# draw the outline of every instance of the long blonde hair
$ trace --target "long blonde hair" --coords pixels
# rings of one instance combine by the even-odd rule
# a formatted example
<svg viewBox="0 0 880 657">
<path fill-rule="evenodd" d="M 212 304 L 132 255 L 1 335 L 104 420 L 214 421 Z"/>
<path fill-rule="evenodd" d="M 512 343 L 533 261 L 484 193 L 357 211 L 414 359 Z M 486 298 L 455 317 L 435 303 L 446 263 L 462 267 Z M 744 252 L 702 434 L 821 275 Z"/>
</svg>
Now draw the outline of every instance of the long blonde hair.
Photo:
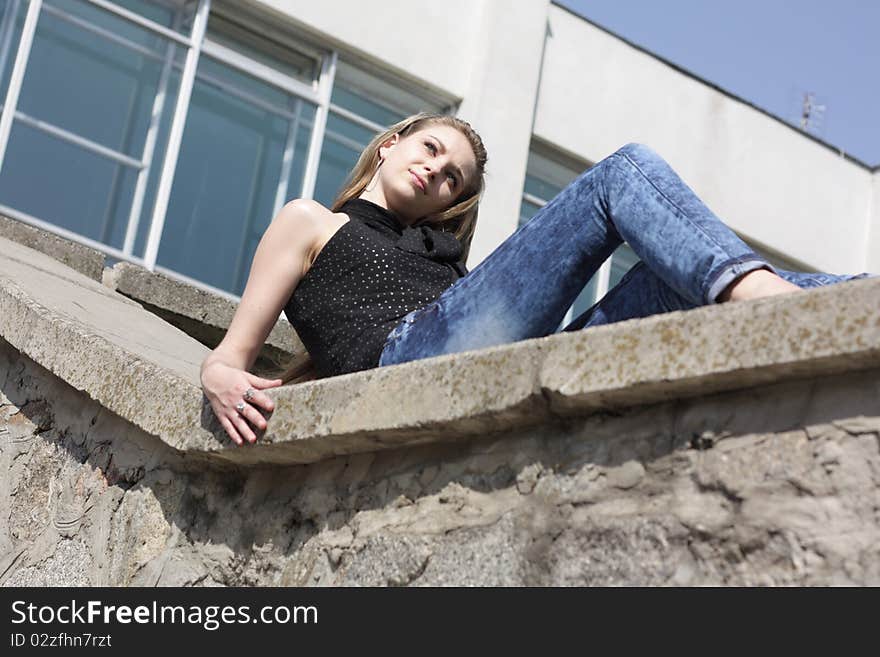
<svg viewBox="0 0 880 657">
<path fill-rule="evenodd" d="M 421 218 L 416 224 L 429 223 L 443 231 L 452 233 L 462 244 L 462 262 L 467 260 L 476 224 L 480 198 L 485 186 L 485 167 L 487 160 L 487 153 L 482 140 L 469 123 L 453 116 L 439 114 L 419 113 L 390 126 L 386 131 L 378 135 L 366 146 L 331 206 L 331 211 L 336 212 L 348 201 L 359 197 L 373 178 L 380 164 L 379 148 L 396 134 L 402 139 L 428 125 L 444 125 L 457 129 L 469 142 L 476 160 L 476 174 L 449 208 L 435 215 Z M 315 379 L 312 359 L 304 354 L 297 357 L 284 371 L 277 375 L 284 383 L 299 382 Z"/>
</svg>

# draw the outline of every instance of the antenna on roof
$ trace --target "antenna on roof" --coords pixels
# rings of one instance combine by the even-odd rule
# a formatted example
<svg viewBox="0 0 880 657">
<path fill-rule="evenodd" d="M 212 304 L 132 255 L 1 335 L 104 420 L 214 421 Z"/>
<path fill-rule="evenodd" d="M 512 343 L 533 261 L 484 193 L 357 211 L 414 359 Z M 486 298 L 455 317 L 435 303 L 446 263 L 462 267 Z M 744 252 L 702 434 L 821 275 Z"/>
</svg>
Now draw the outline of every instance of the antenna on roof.
<svg viewBox="0 0 880 657">
<path fill-rule="evenodd" d="M 802 131 L 817 135 L 822 125 L 826 106 L 822 104 L 817 104 L 814 92 L 804 92 L 802 101 L 802 105 L 799 125 Z"/>
</svg>

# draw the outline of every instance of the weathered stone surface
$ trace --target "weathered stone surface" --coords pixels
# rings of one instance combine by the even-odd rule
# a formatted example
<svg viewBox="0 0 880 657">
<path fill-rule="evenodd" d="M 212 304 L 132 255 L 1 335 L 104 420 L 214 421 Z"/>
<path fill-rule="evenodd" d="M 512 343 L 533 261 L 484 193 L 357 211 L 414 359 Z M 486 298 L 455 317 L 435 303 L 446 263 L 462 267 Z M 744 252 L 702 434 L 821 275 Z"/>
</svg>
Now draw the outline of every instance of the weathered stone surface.
<svg viewBox="0 0 880 657">
<path fill-rule="evenodd" d="M 0 343 L 0 466 L 7 475 L 0 479 L 0 585 L 693 585 L 880 585 L 880 368 L 800 380 L 549 421 L 539 425 L 488 433 L 477 439 L 342 456 L 312 464 L 246 468 L 209 461 L 196 462 L 110 412 L 5 343 Z"/>
<path fill-rule="evenodd" d="M 219 343 L 231 323 L 237 304 L 229 299 L 167 276 L 127 262 L 120 262 L 105 271 L 103 280 L 105 285 L 143 304 L 151 311 L 211 348 Z M 293 353 L 303 353 L 305 349 L 295 332 L 286 319 L 279 319 L 268 336 L 261 355 L 263 359 L 256 364 L 257 368 L 281 368 L 287 365 Z"/>
<path fill-rule="evenodd" d="M 72 386 L 82 390 L 111 410 L 160 437 L 186 433 L 199 426 L 202 395 L 199 386 L 199 366 L 208 350 L 202 345 L 141 308 L 138 304 L 42 254 L 0 238 L 0 336 Z"/>
<path fill-rule="evenodd" d="M 122 296 L 98 285 L 44 256 L 8 241 L 0 251 L 0 333 L 11 345 L 120 416 L 192 458 L 210 458 L 250 465 L 316 462 L 334 456 L 443 441 L 469 441 L 486 434 L 545 423 L 557 418 L 749 387 L 761 384 L 873 368 L 880 366 L 880 278 L 855 281 L 809 292 L 675 313 L 372 370 L 272 390 L 277 407 L 259 444 L 242 449 L 232 446 L 200 392 L 198 369 L 208 349 Z"/>
<path fill-rule="evenodd" d="M 86 276 L 94 280 L 101 281 L 106 257 L 99 251 L 28 224 L 0 215 L 0 237 L 20 244 L 45 254 Z"/>
</svg>

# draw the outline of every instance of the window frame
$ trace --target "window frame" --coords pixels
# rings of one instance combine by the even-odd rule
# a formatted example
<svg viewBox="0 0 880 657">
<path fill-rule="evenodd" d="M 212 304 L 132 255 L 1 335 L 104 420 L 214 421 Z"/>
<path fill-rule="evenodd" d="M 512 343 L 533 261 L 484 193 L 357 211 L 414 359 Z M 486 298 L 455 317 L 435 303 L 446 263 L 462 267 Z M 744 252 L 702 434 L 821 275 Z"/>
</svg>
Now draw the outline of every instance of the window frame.
<svg viewBox="0 0 880 657">
<path fill-rule="evenodd" d="M 311 127 L 301 197 L 313 198 L 330 112 L 377 133 L 387 128 L 330 101 L 340 65 L 345 68 L 347 77 L 381 81 L 384 92 L 377 103 L 403 115 L 413 113 L 417 102 L 441 112 L 453 112 L 458 101 L 413 80 L 332 46 L 322 47 L 289 19 L 281 26 L 264 11 L 223 0 L 193 0 L 196 8 L 184 2 L 157 2 L 165 6 L 179 8 L 173 30 L 108 0 L 80 0 L 167 39 L 160 47 L 166 54 L 160 54 L 40 0 L 30 1 L 16 52 L 6 51 L 14 61 L 0 122 L 0 172 L 2 168 L 11 129 L 15 121 L 37 127 L 55 137 L 140 171 L 132 200 L 123 248 L 119 249 L 0 203 L 1 213 L 95 249 L 121 261 L 127 261 L 166 274 L 237 302 L 240 297 L 156 264 L 193 87 L 197 78 L 201 53 L 285 92 L 299 103 L 308 102 L 316 106 L 314 119 L 302 119 L 302 125 Z M 94 33 L 150 57 L 164 60 L 162 79 L 154 97 L 153 114 L 141 159 L 133 157 L 18 111 L 16 107 L 41 12 L 57 16 L 64 13 L 69 20 Z M 275 42 L 290 41 L 297 52 L 316 59 L 317 73 L 312 85 L 212 39 L 206 27 L 212 15 L 250 29 L 268 30 Z M 176 101 L 163 157 L 156 156 L 155 149 L 172 69 L 180 75 Z M 161 166 L 152 214 L 141 217 L 149 172 Z M 148 236 L 142 257 L 133 253 L 140 223 L 149 221 Z M 287 175 L 280 175 L 273 217 L 287 199 Z M 9 35 L 14 35 L 19 10 L 8 9 L 4 16 L 8 23 Z M 174 31 L 187 21 L 192 24 L 189 36 Z M 400 93 L 400 103 L 393 101 L 395 89 Z M 284 116 L 283 107 L 271 109 Z M 11 0 L 8 6 L 19 3 L 25 0 Z"/>
</svg>

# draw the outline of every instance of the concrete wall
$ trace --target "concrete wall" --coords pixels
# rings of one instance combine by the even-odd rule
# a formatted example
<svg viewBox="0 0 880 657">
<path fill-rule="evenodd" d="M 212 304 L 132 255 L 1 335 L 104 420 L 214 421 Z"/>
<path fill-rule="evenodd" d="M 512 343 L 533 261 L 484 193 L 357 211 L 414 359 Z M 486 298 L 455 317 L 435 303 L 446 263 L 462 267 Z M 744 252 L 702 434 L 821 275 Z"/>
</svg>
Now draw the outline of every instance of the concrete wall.
<svg viewBox="0 0 880 657">
<path fill-rule="evenodd" d="M 493 11 L 492 5 L 500 5 L 496 0 L 452 0 L 442 3 L 415 3 L 405 0 L 385 0 L 377 3 L 351 2 L 347 0 L 327 0 L 320 2 L 305 0 L 247 0 L 254 5 L 260 5 L 306 28 L 333 45 L 365 56 L 414 78 L 422 80 L 459 98 L 469 93 L 475 63 L 482 55 L 485 43 L 482 33 L 485 15 Z M 546 0 L 526 0 L 523 5 L 546 4 Z"/>
<path fill-rule="evenodd" d="M 554 4 L 549 11 L 550 26 L 535 123 L 535 134 L 593 162 L 602 158 L 629 141 L 644 142 L 662 154 L 713 210 L 743 234 L 820 270 L 844 273 L 865 271 L 872 257 L 877 270 L 876 258 L 862 239 L 867 230 L 872 177 L 868 170 L 843 158 L 770 117 L 655 59 Z"/>
<path fill-rule="evenodd" d="M 866 270 L 873 272 L 880 272 L 880 169 L 873 174 L 872 185 L 872 195 L 870 209 L 870 219 L 866 234 L 865 242 L 867 250 L 867 255 Z"/>
<path fill-rule="evenodd" d="M 531 138 L 535 97 L 537 93 L 549 3 L 542 0 L 517 2 L 515 11 L 506 2 L 488 2 L 478 44 L 482 52 L 474 67 L 469 90 L 460 108 L 460 115 L 473 123 L 480 133 L 488 150 L 487 187 L 481 206 L 479 229 L 475 235 L 468 263 L 472 268 L 515 230 L 517 226 Z"/>
<path fill-rule="evenodd" d="M 224 469 L 188 460 L 47 372 L 0 339 L 0 496 L 0 585 L 240 586 L 301 585 L 880 585 L 880 524 L 876 513 L 880 476 L 880 370 L 771 386 L 484 435 L 483 439 L 335 458 L 305 466 Z"/>
</svg>

